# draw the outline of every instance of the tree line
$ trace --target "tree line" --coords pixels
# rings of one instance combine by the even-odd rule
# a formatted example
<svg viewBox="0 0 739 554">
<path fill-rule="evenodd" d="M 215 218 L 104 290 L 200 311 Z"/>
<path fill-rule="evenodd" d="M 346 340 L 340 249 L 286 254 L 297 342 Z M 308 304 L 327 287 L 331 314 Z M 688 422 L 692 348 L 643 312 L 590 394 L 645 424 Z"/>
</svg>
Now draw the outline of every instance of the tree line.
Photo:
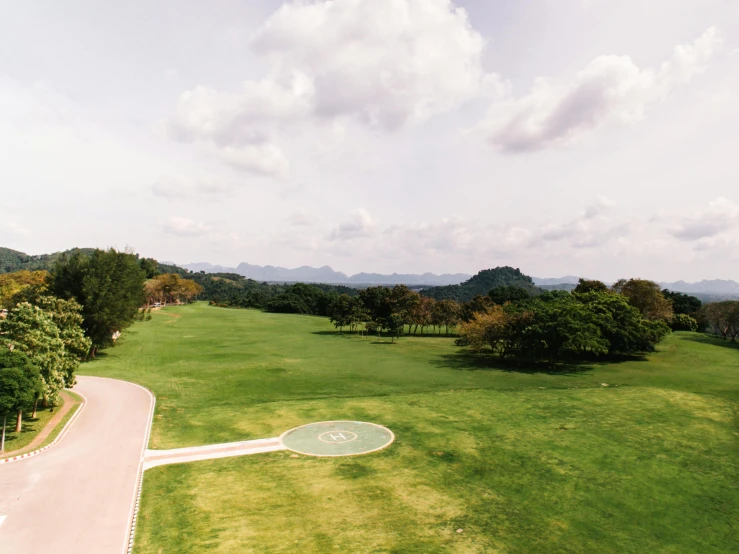
<svg viewBox="0 0 739 554">
<path fill-rule="evenodd" d="M 477 294 L 465 303 L 447 299 L 438 300 L 415 292 L 402 285 L 394 287 L 370 287 L 353 296 L 341 294 L 329 306 L 329 319 L 341 333 L 344 328 L 359 332 L 388 333 L 394 339 L 404 334 L 415 334 L 429 328 L 436 334 L 453 332 L 458 336 L 457 343 L 478 352 L 491 351 L 503 358 L 514 358 L 517 362 L 543 360 L 553 367 L 562 359 L 639 354 L 653 351 L 657 343 L 672 330 L 697 330 L 709 320 L 729 336 L 739 331 L 736 322 L 732 328 L 726 306 L 739 303 L 719 303 L 703 307 L 697 298 L 685 294 L 660 290 L 659 284 L 641 279 L 619 280 L 610 287 L 599 281 L 581 279 L 574 291 L 549 291 L 506 285 L 495 287 L 484 295 Z"/>
</svg>

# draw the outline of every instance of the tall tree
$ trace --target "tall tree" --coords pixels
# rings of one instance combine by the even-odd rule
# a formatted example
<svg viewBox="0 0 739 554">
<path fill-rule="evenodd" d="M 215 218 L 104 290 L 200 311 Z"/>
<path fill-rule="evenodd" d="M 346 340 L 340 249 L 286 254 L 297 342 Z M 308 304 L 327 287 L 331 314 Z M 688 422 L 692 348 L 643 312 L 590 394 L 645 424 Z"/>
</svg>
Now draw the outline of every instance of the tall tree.
<svg viewBox="0 0 739 554">
<path fill-rule="evenodd" d="M 352 300 L 348 295 L 342 294 L 334 299 L 329 309 L 329 319 L 339 331 L 341 335 L 343 327 L 352 325 L 354 313 L 354 304 Z"/>
<path fill-rule="evenodd" d="M 17 414 L 15 432 L 19 433 L 22 429 L 22 410 L 31 404 L 39 387 L 39 375 L 38 371 L 29 358 L 20 352 L 16 352 L 3 348 L 0 352 L 0 414 L 3 418 L 2 437 L 0 441 L 0 452 L 4 452 L 5 435 L 7 416 L 12 413 Z"/>
<path fill-rule="evenodd" d="M 656 320 L 671 321 L 673 315 L 673 311 L 671 303 L 662 293 L 658 284 L 649 280 L 637 279 L 621 279 L 612 286 L 613 290 L 627 298 L 630 304 L 638 309 L 644 318 L 651 320 Z"/>
<path fill-rule="evenodd" d="M 97 349 L 113 344 L 113 334 L 124 329 L 132 324 L 135 316 L 144 302 L 144 283 L 146 274 L 141 268 L 135 255 L 130 252 L 120 252 L 112 249 L 105 251 L 96 249 L 88 258 L 78 253 L 61 257 L 50 274 L 50 292 L 63 299 L 76 299 L 83 307 L 83 326 L 85 333 L 92 341 L 90 355 L 94 357 Z"/>
<path fill-rule="evenodd" d="M 573 291 L 575 293 L 585 293 L 594 292 L 603 293 L 608 291 L 608 286 L 604 283 L 598 280 L 589 280 L 582 278 L 580 278 L 577 285 Z"/>
<path fill-rule="evenodd" d="M 81 360 L 85 358 L 89 352 L 92 345 L 90 339 L 86 337 L 82 328 L 83 323 L 82 306 L 74 299 L 65 300 L 51 296 L 41 296 L 36 301 L 36 305 L 42 309 L 51 319 L 59 330 L 59 337 L 64 345 L 64 362 L 62 368 L 65 378 L 65 387 L 71 387 L 76 382 L 75 373 L 79 366 Z"/>
<path fill-rule="evenodd" d="M 55 403 L 58 393 L 68 384 L 69 361 L 65 347 L 58 328 L 50 315 L 40 308 L 27 303 L 21 303 L 11 310 L 5 320 L 0 321 L 0 342 L 16 351 L 26 354 L 39 369 L 43 386 L 43 395 L 46 400 Z"/>
</svg>

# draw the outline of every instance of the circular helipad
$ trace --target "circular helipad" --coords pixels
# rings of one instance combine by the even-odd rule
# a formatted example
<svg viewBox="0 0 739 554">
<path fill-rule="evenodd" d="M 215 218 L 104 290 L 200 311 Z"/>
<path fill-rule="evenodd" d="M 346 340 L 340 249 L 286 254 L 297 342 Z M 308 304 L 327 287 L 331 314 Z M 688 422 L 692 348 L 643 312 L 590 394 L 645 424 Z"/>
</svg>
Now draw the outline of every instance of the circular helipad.
<svg viewBox="0 0 739 554">
<path fill-rule="evenodd" d="M 288 449 L 298 453 L 314 456 L 349 456 L 370 453 L 384 448 L 390 445 L 394 439 L 393 433 L 385 427 L 371 423 L 352 421 L 331 421 L 308 424 L 289 430 L 280 436 L 280 442 Z"/>
</svg>

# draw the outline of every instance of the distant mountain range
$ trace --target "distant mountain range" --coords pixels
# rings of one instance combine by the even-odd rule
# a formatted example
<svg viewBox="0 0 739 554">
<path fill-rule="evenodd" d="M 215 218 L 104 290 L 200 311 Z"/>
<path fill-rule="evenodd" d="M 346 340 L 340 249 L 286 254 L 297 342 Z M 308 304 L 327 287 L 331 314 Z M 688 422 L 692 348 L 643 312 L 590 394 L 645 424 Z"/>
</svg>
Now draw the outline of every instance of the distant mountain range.
<svg viewBox="0 0 739 554">
<path fill-rule="evenodd" d="M 276 266 L 261 266 L 242 263 L 235 268 L 205 263 L 191 263 L 179 266 L 195 272 L 203 271 L 207 273 L 235 273 L 257 281 L 280 282 L 302 282 L 317 283 L 391 285 L 397 284 L 439 286 L 457 284 L 461 283 L 469 279 L 472 275 L 462 274 L 449 274 L 437 275 L 432 273 L 416 274 L 393 274 L 389 275 L 374 273 L 360 273 L 349 276 L 344 273 L 335 271 L 329 265 L 318 268 L 303 266 L 292 269 Z"/>
<path fill-rule="evenodd" d="M 707 295 L 713 297 L 723 297 L 730 298 L 739 297 L 739 283 L 732 280 L 726 280 L 717 279 L 713 280 L 703 280 L 692 284 L 682 280 L 674 282 L 658 282 L 662 289 L 667 289 L 674 292 L 678 292 L 702 295 Z M 536 285 L 549 290 L 572 290 L 580 278 L 573 276 L 566 276 L 561 278 L 533 278 Z"/>
<path fill-rule="evenodd" d="M 207 273 L 235 273 L 257 281 L 280 282 L 297 282 L 346 284 L 392 285 L 396 284 L 438 286 L 457 285 L 468 281 L 473 275 L 459 273 L 438 275 L 433 273 L 415 274 L 399 274 L 359 273 L 351 276 L 334 270 L 329 266 L 317 268 L 306 266 L 290 269 L 278 266 L 261 266 L 243 263 L 234 268 L 206 263 L 192 263 L 179 266 L 195 272 L 203 271 Z M 659 283 L 661 287 L 677 292 L 727 297 L 739 297 L 739 283 L 732 280 L 721 280 L 717 279 L 690 283 L 683 281 Z M 532 278 L 535 285 L 547 289 L 571 290 L 577 283 L 580 277 L 568 275 L 557 278 Z"/>
</svg>

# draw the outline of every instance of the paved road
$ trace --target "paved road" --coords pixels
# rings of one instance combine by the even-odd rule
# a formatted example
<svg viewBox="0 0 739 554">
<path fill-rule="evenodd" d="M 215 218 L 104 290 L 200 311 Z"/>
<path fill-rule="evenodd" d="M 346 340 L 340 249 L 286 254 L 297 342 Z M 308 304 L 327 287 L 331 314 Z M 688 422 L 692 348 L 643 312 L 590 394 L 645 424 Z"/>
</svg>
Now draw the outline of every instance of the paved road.
<svg viewBox="0 0 739 554">
<path fill-rule="evenodd" d="M 60 443 L 36 457 L 0 466 L 0 553 L 5 554 L 121 554 L 128 542 L 127 536 L 142 457 L 149 426 L 153 399 L 144 389 L 126 382 L 92 377 L 79 377 L 74 390 L 87 398 L 87 404 Z"/>
</svg>

